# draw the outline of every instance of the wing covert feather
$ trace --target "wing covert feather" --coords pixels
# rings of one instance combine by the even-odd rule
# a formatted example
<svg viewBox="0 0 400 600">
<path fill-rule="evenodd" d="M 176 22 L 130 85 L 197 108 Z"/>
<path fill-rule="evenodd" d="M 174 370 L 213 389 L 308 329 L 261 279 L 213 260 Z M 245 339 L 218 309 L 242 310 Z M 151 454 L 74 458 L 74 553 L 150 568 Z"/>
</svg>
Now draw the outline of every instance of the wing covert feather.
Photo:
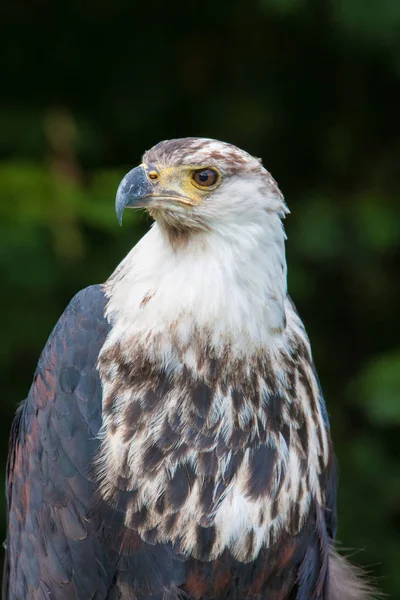
<svg viewBox="0 0 400 600">
<path fill-rule="evenodd" d="M 51 334 L 39 361 L 29 395 L 19 408 L 11 431 L 9 460 L 7 468 L 8 512 L 8 533 L 5 569 L 3 583 L 3 598 L 7 600 L 28 598 L 105 599 L 113 576 L 111 564 L 87 515 L 87 509 L 93 493 L 93 486 L 89 476 L 89 465 L 98 447 L 97 435 L 101 422 L 101 385 L 96 369 L 97 357 L 107 335 L 109 326 L 104 316 L 106 300 L 100 286 L 92 286 L 80 292 L 74 297 Z"/>
</svg>

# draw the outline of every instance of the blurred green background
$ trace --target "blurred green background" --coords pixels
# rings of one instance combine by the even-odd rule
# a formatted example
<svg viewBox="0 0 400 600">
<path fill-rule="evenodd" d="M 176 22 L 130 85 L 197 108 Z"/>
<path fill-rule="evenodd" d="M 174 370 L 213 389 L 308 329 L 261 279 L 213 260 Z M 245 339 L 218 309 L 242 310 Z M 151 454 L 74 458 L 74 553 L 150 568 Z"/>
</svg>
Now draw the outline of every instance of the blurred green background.
<svg viewBox="0 0 400 600">
<path fill-rule="evenodd" d="M 106 278 L 150 224 L 143 214 L 128 215 L 120 230 L 113 209 L 116 188 L 123 174 L 140 161 L 141 153 L 162 139 L 189 135 L 213 137 L 232 142 L 261 157 L 282 188 L 292 212 L 286 223 L 288 238 L 289 290 L 306 323 L 331 417 L 333 435 L 341 469 L 339 501 L 339 538 L 345 547 L 360 549 L 353 558 L 381 577 L 381 587 L 394 598 L 400 598 L 400 371 L 399 312 L 400 218 L 400 2 L 396 0 L 278 0 L 184 3 L 84 0 L 61 3 L 44 0 L 18 0 L 0 9 L 1 71 L 0 132 L 0 221 L 1 315 L 0 371 L 2 395 L 1 448 L 4 474 L 10 424 L 18 402 L 26 396 L 40 351 L 69 299 L 81 288 Z M 4 517 L 5 503 L 1 498 L 0 511 Z"/>
</svg>

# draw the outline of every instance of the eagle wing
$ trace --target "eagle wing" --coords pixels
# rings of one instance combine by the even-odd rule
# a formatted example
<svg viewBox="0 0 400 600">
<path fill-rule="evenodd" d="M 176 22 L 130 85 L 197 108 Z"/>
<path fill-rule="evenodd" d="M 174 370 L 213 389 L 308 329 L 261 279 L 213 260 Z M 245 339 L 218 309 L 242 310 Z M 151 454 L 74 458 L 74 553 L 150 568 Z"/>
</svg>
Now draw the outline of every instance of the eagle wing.
<svg viewBox="0 0 400 600">
<path fill-rule="evenodd" d="M 3 596 L 5 600 L 30 598 L 105 599 L 113 577 L 112 564 L 88 518 L 88 508 L 93 492 L 93 485 L 89 475 L 89 465 L 98 448 L 97 434 L 101 425 L 102 392 L 100 380 L 96 370 L 98 354 L 105 340 L 109 327 L 104 316 L 105 298 L 100 286 L 91 286 L 77 294 L 67 308 L 52 333 L 40 358 L 29 395 L 19 408 L 12 427 L 7 477 L 8 526 L 3 584 Z"/>
</svg>

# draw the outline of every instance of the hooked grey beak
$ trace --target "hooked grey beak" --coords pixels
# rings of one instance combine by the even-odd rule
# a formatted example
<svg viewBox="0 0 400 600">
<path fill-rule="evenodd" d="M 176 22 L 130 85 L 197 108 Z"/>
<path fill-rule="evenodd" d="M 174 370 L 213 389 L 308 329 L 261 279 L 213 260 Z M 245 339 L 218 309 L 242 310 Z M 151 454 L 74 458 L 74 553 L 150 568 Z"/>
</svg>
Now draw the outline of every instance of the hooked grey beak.
<svg viewBox="0 0 400 600">
<path fill-rule="evenodd" d="M 138 166 L 130 171 L 122 180 L 118 188 L 116 198 L 116 212 L 119 223 L 122 224 L 122 217 L 125 207 L 138 207 L 145 206 L 147 199 L 153 194 L 153 186 L 147 177 L 146 172 L 143 166 Z"/>
</svg>

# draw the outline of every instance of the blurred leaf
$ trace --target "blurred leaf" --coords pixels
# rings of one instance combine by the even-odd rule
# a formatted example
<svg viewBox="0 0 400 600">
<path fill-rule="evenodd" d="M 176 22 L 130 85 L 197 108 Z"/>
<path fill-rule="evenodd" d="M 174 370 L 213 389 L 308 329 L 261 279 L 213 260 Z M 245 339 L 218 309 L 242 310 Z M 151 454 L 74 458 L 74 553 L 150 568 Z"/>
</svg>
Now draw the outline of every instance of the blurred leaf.
<svg viewBox="0 0 400 600">
<path fill-rule="evenodd" d="M 363 40 L 374 41 L 378 41 L 384 43 L 392 42 L 398 39 L 400 23 L 400 3 L 395 0 L 334 0 L 333 3 L 334 14 L 338 23 L 344 31 Z"/>
<path fill-rule="evenodd" d="M 400 425 L 400 351 L 379 358 L 365 367 L 350 387 L 350 390 L 355 399 L 356 403 L 363 407 L 372 423 L 387 424 L 393 426 Z"/>
<path fill-rule="evenodd" d="M 365 193 L 360 197 L 358 202 L 354 205 L 355 211 L 355 216 L 359 239 L 368 250 L 370 252 L 378 251 L 383 252 L 398 245 L 399 237 L 399 226 L 400 212 L 397 206 L 392 204 L 384 197 Z"/>
<path fill-rule="evenodd" d="M 0 110 L 0 155 L 6 153 L 11 153 L 20 156 L 43 158 L 46 146 L 43 125 L 43 110 L 39 110 L 32 107 L 21 107 L 17 108 L 10 106 L 5 109 L 3 105 L 3 110 Z"/>
<path fill-rule="evenodd" d="M 262 3 L 265 8 L 270 8 L 275 10 L 282 14 L 290 14 L 295 12 L 301 8 L 304 4 L 304 0 L 262 0 Z"/>
<path fill-rule="evenodd" d="M 291 233 L 291 241 L 295 244 L 298 251 L 299 252 L 317 262 L 337 257 L 341 253 L 344 243 L 344 237 L 338 211 L 332 199 L 311 195 L 301 201 L 300 209 L 296 216 L 296 223 Z"/>
</svg>

